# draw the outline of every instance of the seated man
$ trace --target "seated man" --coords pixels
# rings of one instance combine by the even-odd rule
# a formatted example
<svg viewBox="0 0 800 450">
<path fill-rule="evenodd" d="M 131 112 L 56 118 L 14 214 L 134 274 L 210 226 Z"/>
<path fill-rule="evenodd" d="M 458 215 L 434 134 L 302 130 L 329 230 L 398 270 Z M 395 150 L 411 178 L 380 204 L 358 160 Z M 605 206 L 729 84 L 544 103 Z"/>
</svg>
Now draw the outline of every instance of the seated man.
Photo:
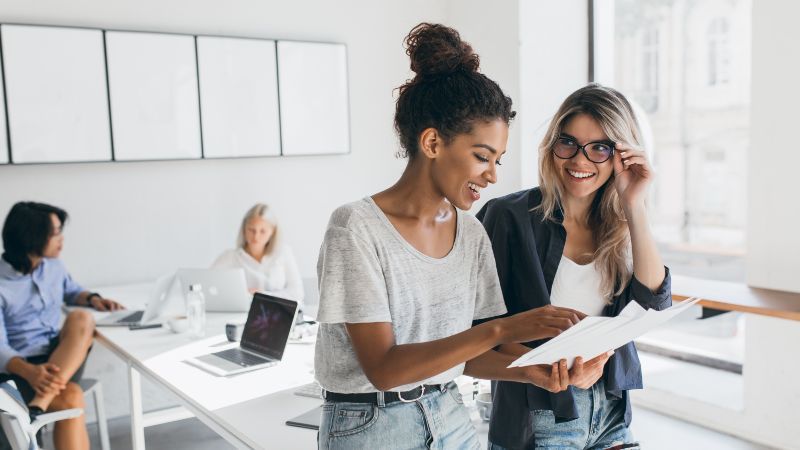
<svg viewBox="0 0 800 450">
<path fill-rule="evenodd" d="M 71 278 L 62 262 L 58 258 L 63 245 L 62 227 L 67 217 L 67 212 L 49 205 L 30 202 L 20 202 L 13 206 L 6 219 L 2 232 L 4 251 L 0 260 L 0 381 L 13 379 L 28 405 L 32 419 L 44 412 L 83 407 L 83 393 L 77 383 L 93 339 L 94 325 L 92 314 L 85 310 L 77 310 L 69 313 L 61 327 L 61 304 L 91 306 L 98 310 L 115 310 L 122 307 L 117 303 L 85 290 Z M 89 442 L 84 416 L 73 419 L 60 421 L 55 424 L 54 442 L 57 449 L 89 449 Z"/>
</svg>

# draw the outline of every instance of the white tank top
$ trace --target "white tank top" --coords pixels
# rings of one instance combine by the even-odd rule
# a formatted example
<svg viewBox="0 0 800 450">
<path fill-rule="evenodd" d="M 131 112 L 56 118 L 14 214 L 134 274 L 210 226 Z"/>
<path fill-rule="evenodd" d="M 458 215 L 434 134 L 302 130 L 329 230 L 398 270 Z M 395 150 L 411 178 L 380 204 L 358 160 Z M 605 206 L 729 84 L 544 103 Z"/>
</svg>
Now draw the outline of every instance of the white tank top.
<svg viewBox="0 0 800 450">
<path fill-rule="evenodd" d="M 585 265 L 580 265 L 562 255 L 553 283 L 551 291 L 551 302 L 554 306 L 567 307 L 580 311 L 590 316 L 600 316 L 606 304 L 605 300 L 600 290 L 601 280 L 600 272 L 596 267 L 594 261 Z"/>
</svg>

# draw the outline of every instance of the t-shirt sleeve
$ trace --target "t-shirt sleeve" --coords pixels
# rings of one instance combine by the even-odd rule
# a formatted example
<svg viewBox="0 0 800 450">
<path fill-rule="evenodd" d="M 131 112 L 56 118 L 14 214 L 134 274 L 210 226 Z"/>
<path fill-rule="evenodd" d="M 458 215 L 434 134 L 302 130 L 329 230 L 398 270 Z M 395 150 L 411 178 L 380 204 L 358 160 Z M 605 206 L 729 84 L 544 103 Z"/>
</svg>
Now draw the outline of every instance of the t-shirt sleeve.
<svg viewBox="0 0 800 450">
<path fill-rule="evenodd" d="M 317 321 L 323 323 L 349 323 L 392 322 L 387 291 L 382 268 L 375 248 L 348 228 L 331 225 L 327 230 L 320 251 L 317 267 L 320 295 L 319 307 Z"/>
<path fill-rule="evenodd" d="M 495 261 L 490 241 L 482 227 L 480 227 L 481 233 L 481 241 L 479 249 L 477 275 L 477 288 L 474 315 L 473 320 L 477 320 L 504 315 L 507 312 L 500 285 L 497 273 Z"/>
</svg>

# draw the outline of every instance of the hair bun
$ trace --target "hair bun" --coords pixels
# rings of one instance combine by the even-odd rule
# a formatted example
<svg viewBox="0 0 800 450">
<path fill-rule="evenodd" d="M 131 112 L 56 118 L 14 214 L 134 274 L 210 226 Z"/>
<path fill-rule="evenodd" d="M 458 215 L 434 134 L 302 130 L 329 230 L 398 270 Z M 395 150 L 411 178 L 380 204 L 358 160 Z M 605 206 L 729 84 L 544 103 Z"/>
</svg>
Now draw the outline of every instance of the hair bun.
<svg viewBox="0 0 800 450">
<path fill-rule="evenodd" d="M 407 48 L 406 52 L 411 60 L 411 69 L 420 77 L 451 74 L 460 71 L 477 72 L 479 65 L 479 56 L 473 52 L 472 47 L 466 42 L 462 41 L 458 32 L 452 28 L 439 24 L 421 23 L 412 29 L 405 40 Z"/>
</svg>

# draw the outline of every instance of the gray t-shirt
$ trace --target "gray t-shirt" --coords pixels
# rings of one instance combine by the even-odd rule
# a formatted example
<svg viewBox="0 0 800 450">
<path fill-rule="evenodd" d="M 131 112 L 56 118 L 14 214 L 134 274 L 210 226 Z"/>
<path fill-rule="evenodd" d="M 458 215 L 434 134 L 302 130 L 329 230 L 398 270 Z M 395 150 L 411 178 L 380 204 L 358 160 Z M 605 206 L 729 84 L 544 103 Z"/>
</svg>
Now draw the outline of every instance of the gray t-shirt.
<svg viewBox="0 0 800 450">
<path fill-rule="evenodd" d="M 403 238 L 371 197 L 339 207 L 332 215 L 320 251 L 317 267 L 320 290 L 320 301 L 317 319 L 320 323 L 315 352 L 315 371 L 318 382 L 328 391 L 342 393 L 364 393 L 378 390 L 367 379 L 358 361 L 344 323 L 391 322 L 396 344 L 427 342 L 447 337 L 470 328 L 473 320 L 501 315 L 506 312 L 490 242 L 482 225 L 473 217 L 458 210 L 455 244 L 447 256 L 439 259 L 430 257 L 418 251 Z M 435 376 L 417 383 L 396 387 L 392 391 L 405 391 L 422 384 L 438 384 L 450 381 L 463 373 L 463 363 Z"/>
</svg>

